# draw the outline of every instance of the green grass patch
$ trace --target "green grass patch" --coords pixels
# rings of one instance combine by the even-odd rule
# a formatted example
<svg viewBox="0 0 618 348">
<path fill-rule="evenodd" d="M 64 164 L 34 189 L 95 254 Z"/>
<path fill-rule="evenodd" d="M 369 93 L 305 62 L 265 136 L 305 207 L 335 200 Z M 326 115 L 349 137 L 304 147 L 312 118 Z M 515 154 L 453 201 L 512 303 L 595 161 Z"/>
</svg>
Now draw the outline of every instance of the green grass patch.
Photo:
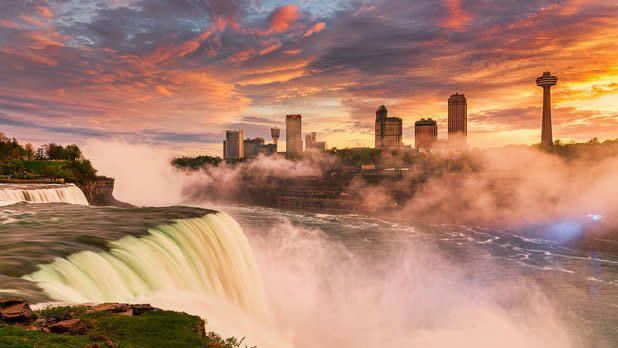
<svg viewBox="0 0 618 348">
<path fill-rule="evenodd" d="M 84 348 L 89 341 L 87 336 L 72 336 L 66 335 L 48 334 L 38 331 L 28 331 L 23 328 L 14 326 L 0 326 L 0 348 Z"/>
</svg>

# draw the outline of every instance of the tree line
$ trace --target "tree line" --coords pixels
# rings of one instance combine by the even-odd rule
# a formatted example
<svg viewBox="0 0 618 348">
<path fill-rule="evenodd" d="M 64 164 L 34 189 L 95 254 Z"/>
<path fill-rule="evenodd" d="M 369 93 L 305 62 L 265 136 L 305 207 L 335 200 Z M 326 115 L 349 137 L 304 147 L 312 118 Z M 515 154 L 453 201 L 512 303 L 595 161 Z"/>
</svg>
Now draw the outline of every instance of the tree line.
<svg viewBox="0 0 618 348">
<path fill-rule="evenodd" d="M 22 145 L 14 138 L 10 138 L 0 132 L 0 175 L 7 177 L 21 179 L 52 178 L 61 178 L 68 182 L 81 183 L 96 179 L 96 171 L 89 160 L 84 159 L 80 148 L 74 144 L 64 146 L 53 143 L 46 144 L 42 146 L 36 152 L 30 143 Z"/>
<path fill-rule="evenodd" d="M 53 143 L 46 144 L 41 147 L 42 151 L 35 151 L 32 144 L 28 143 L 22 146 L 15 138 L 10 138 L 0 132 L 0 160 L 54 160 L 77 161 L 82 159 L 82 153 L 79 147 L 74 144 L 64 146 Z"/>
</svg>

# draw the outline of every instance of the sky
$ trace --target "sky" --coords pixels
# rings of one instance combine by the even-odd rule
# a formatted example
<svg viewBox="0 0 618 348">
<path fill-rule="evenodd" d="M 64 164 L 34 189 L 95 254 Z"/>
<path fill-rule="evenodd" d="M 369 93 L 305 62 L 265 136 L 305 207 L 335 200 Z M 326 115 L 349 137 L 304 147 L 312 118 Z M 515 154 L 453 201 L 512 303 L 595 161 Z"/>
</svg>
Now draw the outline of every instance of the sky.
<svg viewBox="0 0 618 348">
<path fill-rule="evenodd" d="M 390 0 L 372 1 L 338 0 L 0 0 L 0 131 L 23 142 L 84 143 L 92 139 L 110 139 L 164 146 L 180 154 L 221 154 L 225 129 L 242 128 L 246 137 L 269 137 L 269 128 L 276 126 L 285 129 L 285 114 L 303 114 L 303 132 L 315 132 L 332 147 L 373 146 L 375 110 L 384 103 L 392 115 L 404 120 L 404 143 L 413 144 L 413 124 L 417 119 L 430 117 L 438 120 L 439 137 L 446 137 L 447 99 L 452 93 L 464 93 L 468 100 L 468 143 L 480 147 L 540 143 L 542 89 L 535 85 L 536 77 L 549 70 L 560 79 L 552 91 L 554 139 L 575 140 L 618 138 L 618 0 Z"/>
</svg>

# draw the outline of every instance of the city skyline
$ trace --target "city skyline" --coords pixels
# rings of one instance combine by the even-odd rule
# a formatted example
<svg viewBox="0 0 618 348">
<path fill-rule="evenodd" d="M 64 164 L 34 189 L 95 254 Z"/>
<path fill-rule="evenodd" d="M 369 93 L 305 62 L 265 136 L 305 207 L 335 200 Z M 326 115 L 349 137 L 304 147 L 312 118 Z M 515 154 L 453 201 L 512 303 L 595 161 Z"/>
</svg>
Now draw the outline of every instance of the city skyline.
<svg viewBox="0 0 618 348">
<path fill-rule="evenodd" d="M 405 143 L 411 144 L 416 119 L 430 117 L 444 126 L 448 117 L 443 98 L 456 91 L 465 92 L 468 102 L 468 145 L 481 147 L 539 143 L 543 90 L 530 84 L 542 71 L 553 71 L 562 80 L 552 93 L 554 139 L 585 141 L 593 137 L 616 138 L 618 126 L 618 62 L 614 55 L 618 47 L 618 4 L 611 0 L 543 0 L 532 3 L 470 0 L 418 1 L 390 0 L 360 3 L 344 0 L 331 2 L 269 1 L 254 2 L 217 0 L 164 2 L 146 0 L 92 1 L 82 7 L 73 2 L 17 1 L 0 4 L 0 81 L 0 128 L 5 133 L 37 145 L 52 139 L 58 142 L 83 144 L 90 139 L 115 139 L 159 145 L 187 154 L 220 154 L 222 133 L 227 129 L 244 129 L 246 138 L 267 137 L 272 126 L 285 128 L 281 115 L 291 112 L 302 113 L 308 132 L 317 132 L 330 147 L 373 147 L 374 122 L 366 114 L 380 104 L 388 105 L 390 113 L 403 119 Z M 439 138 L 446 138 L 447 126 L 439 127 Z"/>
</svg>

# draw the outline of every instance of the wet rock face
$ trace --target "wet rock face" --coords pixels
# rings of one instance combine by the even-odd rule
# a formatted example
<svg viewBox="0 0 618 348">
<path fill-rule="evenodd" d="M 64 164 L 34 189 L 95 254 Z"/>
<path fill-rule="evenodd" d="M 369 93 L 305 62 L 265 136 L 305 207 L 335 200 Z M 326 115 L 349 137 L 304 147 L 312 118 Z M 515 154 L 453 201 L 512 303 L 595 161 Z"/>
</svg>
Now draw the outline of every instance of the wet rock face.
<svg viewBox="0 0 618 348">
<path fill-rule="evenodd" d="M 27 323 L 31 322 L 34 318 L 34 314 L 29 305 L 26 301 L 22 300 L 6 299 L 0 299 L 0 321 L 10 322 L 17 323 Z"/>
</svg>

